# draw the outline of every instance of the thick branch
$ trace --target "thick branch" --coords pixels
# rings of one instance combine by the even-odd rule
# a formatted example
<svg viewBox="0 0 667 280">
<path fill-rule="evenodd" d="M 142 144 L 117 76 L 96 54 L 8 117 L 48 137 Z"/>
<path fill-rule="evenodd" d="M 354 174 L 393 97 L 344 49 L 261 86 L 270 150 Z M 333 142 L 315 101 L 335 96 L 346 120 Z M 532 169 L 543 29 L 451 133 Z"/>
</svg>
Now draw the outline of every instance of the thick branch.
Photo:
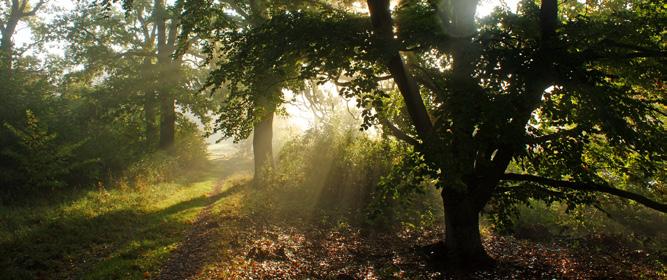
<svg viewBox="0 0 667 280">
<path fill-rule="evenodd" d="M 553 187 L 570 189 L 582 191 L 607 193 L 616 196 L 632 200 L 637 202 L 649 208 L 659 211 L 663 213 L 667 213 L 667 204 L 661 203 L 648 198 L 639 194 L 634 193 L 611 187 L 605 184 L 600 184 L 589 182 L 575 182 L 551 179 L 527 174 L 522 174 L 508 173 L 503 176 L 501 180 L 516 181 L 523 181 L 532 182 Z"/>
<path fill-rule="evenodd" d="M 554 61 L 556 55 L 555 50 L 555 42 L 556 32 L 558 25 L 558 0 L 542 0 L 540 12 L 540 21 L 541 39 L 536 59 L 531 67 L 531 70 L 525 86 L 526 89 L 524 94 L 514 101 L 515 107 L 515 112 L 513 117 L 511 129 L 507 129 L 504 138 L 508 139 L 512 139 L 513 135 L 524 135 L 525 131 L 525 127 L 531 117 L 533 111 L 537 109 L 542 103 L 542 95 L 555 78 Z M 493 160 L 495 172 L 503 172 L 509 164 L 517 147 L 509 143 L 503 143 L 499 148 L 497 155 Z"/>
<path fill-rule="evenodd" d="M 429 74 L 427 70 L 422 67 L 418 65 L 414 65 L 412 66 L 419 71 L 415 71 L 414 76 L 416 81 L 424 86 L 433 92 L 439 92 L 440 90 L 432 76 Z"/>
<path fill-rule="evenodd" d="M 148 26 L 148 24 L 144 17 L 144 10 L 143 9 L 139 10 L 137 14 L 137 18 L 141 26 L 142 31 L 144 38 L 144 42 L 147 47 L 148 45 L 148 41 L 152 42 L 153 37 L 152 39 Z"/>
<path fill-rule="evenodd" d="M 413 78 L 408 72 L 398 50 L 397 43 L 394 38 L 391 14 L 389 8 L 389 0 L 367 0 L 373 28 L 386 55 L 384 63 L 388 69 L 397 85 L 406 104 L 407 110 L 420 138 L 424 140 L 430 138 L 433 132 L 433 127 L 424 103 L 419 91 L 418 85 Z"/>
<path fill-rule="evenodd" d="M 171 55 L 175 55 L 172 53 L 177 50 L 179 46 L 177 44 L 184 42 L 182 41 L 187 41 L 187 38 L 182 38 L 184 37 L 179 36 L 179 30 L 181 26 L 181 14 L 183 7 L 183 2 L 181 1 L 176 2 L 174 15 L 171 16 L 170 19 L 169 29 L 167 39 L 167 47 Z"/>
<path fill-rule="evenodd" d="M 540 10 L 540 23 L 542 38 L 545 39 L 549 39 L 555 36 L 556 30 L 558 23 L 558 0 L 542 0 Z"/>
<path fill-rule="evenodd" d="M 169 53 L 167 47 L 167 41 L 166 20 L 164 2 L 164 0 L 155 0 L 153 10 L 154 8 L 154 16 L 155 24 L 157 27 L 157 39 L 158 59 L 158 63 L 166 63 L 169 58 Z"/>
<path fill-rule="evenodd" d="M 416 146 L 420 146 L 419 141 L 411 137 L 391 123 L 389 120 L 383 117 L 378 117 L 378 119 L 381 125 L 388 130 L 389 133 L 397 138 L 406 142 L 411 145 Z"/>
</svg>

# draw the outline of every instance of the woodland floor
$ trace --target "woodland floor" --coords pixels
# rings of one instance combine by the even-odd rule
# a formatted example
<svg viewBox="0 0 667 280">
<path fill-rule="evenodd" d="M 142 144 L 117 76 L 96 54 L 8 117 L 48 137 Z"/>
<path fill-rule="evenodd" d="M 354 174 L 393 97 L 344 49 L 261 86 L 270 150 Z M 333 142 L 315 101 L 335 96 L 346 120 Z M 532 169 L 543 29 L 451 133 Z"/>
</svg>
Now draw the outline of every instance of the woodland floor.
<svg viewBox="0 0 667 280">
<path fill-rule="evenodd" d="M 454 272 L 438 259 L 433 245 L 440 240 L 441 228 L 379 232 L 370 232 L 346 224 L 326 222 L 311 215 L 298 215 L 261 211 L 255 212 L 243 207 L 244 200 L 251 192 L 247 182 L 239 181 L 222 190 L 219 183 L 209 195 L 210 204 L 204 208 L 195 221 L 185 240 L 177 247 L 157 275 L 156 279 L 665 279 L 667 256 L 664 247 L 649 251 L 632 248 L 612 238 L 601 236 L 572 240 L 555 238 L 546 242 L 484 233 L 484 243 L 490 255 L 499 262 L 492 268 L 468 273 Z"/>
<path fill-rule="evenodd" d="M 134 191 L 112 189 L 86 192 L 82 197 L 73 196 L 54 204 L 0 207 L 0 279 L 559 279 L 667 279 L 667 248 L 636 248 L 618 239 L 600 235 L 582 239 L 542 238 L 540 230 L 518 236 L 502 236 L 483 230 L 486 249 L 498 262 L 494 268 L 473 272 L 455 272 L 438 258 L 433 245 L 440 241 L 442 229 L 438 227 L 400 227 L 382 230 L 376 228 L 372 230 L 346 222 L 347 216 L 316 208 L 302 209 L 303 199 L 298 194 L 288 207 L 275 207 L 264 199 L 269 192 L 256 190 L 249 183 L 248 162 L 241 165 L 238 160 L 218 160 L 216 164 L 196 181 L 157 185 Z"/>
</svg>

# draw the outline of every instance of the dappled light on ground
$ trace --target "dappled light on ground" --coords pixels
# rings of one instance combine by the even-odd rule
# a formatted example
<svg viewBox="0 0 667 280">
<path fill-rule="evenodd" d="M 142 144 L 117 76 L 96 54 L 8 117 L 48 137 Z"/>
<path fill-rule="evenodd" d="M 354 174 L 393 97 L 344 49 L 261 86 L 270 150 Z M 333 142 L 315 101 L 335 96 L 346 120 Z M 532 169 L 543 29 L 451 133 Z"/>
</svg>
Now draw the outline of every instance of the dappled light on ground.
<svg viewBox="0 0 667 280">
<path fill-rule="evenodd" d="M 576 279 L 609 278 L 616 279 L 653 278 L 659 277 L 660 266 L 656 261 L 661 251 L 637 250 L 609 240 L 583 239 L 574 240 L 562 239 L 545 242 L 487 233 L 484 238 L 484 244 L 490 255 L 498 261 L 495 267 L 476 271 L 462 272 L 442 262 L 440 248 L 434 245 L 441 241 L 441 228 L 437 226 L 420 228 L 404 228 L 392 230 L 373 229 L 349 224 L 344 217 L 326 219 L 327 212 L 320 209 L 313 215 L 304 211 L 303 216 L 259 209 L 238 208 L 258 193 L 249 184 L 241 184 L 235 199 L 230 201 L 221 200 L 205 212 L 204 225 L 196 223 L 192 239 L 199 243 L 196 248 L 202 249 L 187 257 L 183 256 L 177 257 L 182 262 L 173 264 L 177 268 L 172 276 L 158 279 L 393 279 Z M 183 245 L 191 242 L 188 237 Z M 174 270 L 168 265 L 166 271 Z"/>
<path fill-rule="evenodd" d="M 36 202 L 40 205 L 13 205 L 0 207 L 0 249 L 4 254 L 0 255 L 0 279 L 68 279 L 77 278 L 98 279 L 102 278 L 125 279 L 138 279 L 154 277 L 163 263 L 182 250 L 183 246 L 195 247 L 204 242 L 184 242 L 184 238 L 190 233 L 212 203 L 231 197 L 238 189 L 233 182 L 241 180 L 236 178 L 248 178 L 249 161 L 234 159 L 232 164 L 227 160 L 213 161 L 210 166 L 190 173 L 176 182 L 150 185 L 137 189 L 123 189 L 119 188 L 94 190 L 78 196 L 64 195 Z M 186 256 L 196 250 L 188 249 Z"/>
</svg>

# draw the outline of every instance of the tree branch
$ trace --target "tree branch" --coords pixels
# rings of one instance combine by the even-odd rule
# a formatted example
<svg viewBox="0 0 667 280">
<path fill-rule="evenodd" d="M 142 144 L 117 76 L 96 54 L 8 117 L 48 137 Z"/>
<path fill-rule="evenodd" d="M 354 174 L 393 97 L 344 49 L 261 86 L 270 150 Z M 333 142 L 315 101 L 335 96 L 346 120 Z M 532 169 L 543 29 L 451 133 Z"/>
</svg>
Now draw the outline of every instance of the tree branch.
<svg viewBox="0 0 667 280">
<path fill-rule="evenodd" d="M 418 65 L 410 65 L 412 66 L 418 70 L 419 71 L 415 71 L 414 76 L 416 81 L 432 91 L 433 92 L 439 92 L 440 90 L 435 81 L 426 69 Z"/>
<path fill-rule="evenodd" d="M 47 2 L 44 0 L 40 0 L 34 7 L 31 11 L 24 13 L 22 13 L 22 17 L 33 16 L 37 13 L 36 12 Z M 26 0 L 24 3 L 24 9 L 28 1 Z"/>
<path fill-rule="evenodd" d="M 381 42 L 379 47 L 384 49 L 386 55 L 384 63 L 388 69 L 398 87 L 407 107 L 407 110 L 421 140 L 430 139 L 434 129 L 421 95 L 417 84 L 412 76 L 408 72 L 398 50 L 398 44 L 394 38 L 393 27 L 393 23 L 389 6 L 389 0 L 367 0 L 373 29 L 377 37 Z"/>
<path fill-rule="evenodd" d="M 583 132 L 584 130 L 581 128 L 575 128 L 573 129 L 565 130 L 561 130 L 554 133 L 540 136 L 530 137 L 527 142 L 526 144 L 538 144 L 559 139 L 559 138 L 568 137 L 573 137 L 577 136 Z"/>
<path fill-rule="evenodd" d="M 387 129 L 389 133 L 395 137 L 408 143 L 414 146 L 418 146 L 421 144 L 417 140 L 411 137 L 404 132 L 402 131 L 393 124 L 386 118 L 378 116 L 378 120 L 383 127 Z"/>
<path fill-rule="evenodd" d="M 352 85 L 352 81 L 355 79 L 351 79 L 346 81 L 341 81 L 336 78 L 332 78 L 331 81 L 333 83 L 338 86 L 343 87 L 347 87 Z M 374 76 L 374 78 L 376 82 L 393 79 L 393 76 L 389 75 L 385 75 L 387 76 Z"/>
<path fill-rule="evenodd" d="M 542 0 L 540 10 L 540 22 L 541 38 L 535 61 L 531 67 L 525 87 L 525 93 L 517 97 L 519 99 L 513 100 L 515 111 L 512 118 L 510 129 L 506 129 L 503 138 L 510 139 L 515 135 L 524 135 L 525 127 L 531 117 L 533 112 L 542 104 L 542 96 L 545 90 L 552 84 L 556 74 L 553 61 L 556 55 L 555 48 L 555 40 L 556 30 L 558 26 L 558 0 Z M 493 162 L 495 172 L 502 174 L 511 161 L 516 151 L 516 147 L 510 143 L 502 143 L 499 147 Z"/>
<path fill-rule="evenodd" d="M 146 45 L 148 45 L 148 43 L 149 39 L 152 43 L 152 39 L 148 28 L 148 24 L 144 17 L 144 9 L 140 9 L 137 14 L 137 18 L 141 26 L 142 32 L 145 38 L 144 39 Z"/>
<path fill-rule="evenodd" d="M 645 206 L 663 213 L 667 213 L 667 204 L 661 203 L 648 198 L 639 194 L 634 193 L 611 187 L 605 184 L 599 184 L 591 182 L 576 182 L 552 179 L 526 174 L 506 173 L 500 180 L 515 181 L 523 181 L 532 182 L 553 187 L 570 189 L 582 191 L 607 193 L 616 196 L 632 200 Z"/>
</svg>

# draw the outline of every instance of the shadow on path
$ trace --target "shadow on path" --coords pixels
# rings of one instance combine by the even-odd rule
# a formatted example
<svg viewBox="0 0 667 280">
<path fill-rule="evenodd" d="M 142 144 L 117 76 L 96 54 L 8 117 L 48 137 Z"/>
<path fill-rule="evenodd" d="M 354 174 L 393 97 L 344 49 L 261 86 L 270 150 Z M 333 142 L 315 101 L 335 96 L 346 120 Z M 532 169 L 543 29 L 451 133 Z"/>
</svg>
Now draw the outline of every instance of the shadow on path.
<svg viewBox="0 0 667 280">
<path fill-rule="evenodd" d="M 207 207 L 200 212 L 196 220 L 187 234 L 184 241 L 177 247 L 162 267 L 156 279 L 167 280 L 172 280 L 190 279 L 194 276 L 209 262 L 214 255 L 210 252 L 212 245 L 215 229 L 220 226 L 219 219 L 215 219 L 211 212 L 212 208 L 216 201 L 234 194 L 243 189 L 247 185 L 240 182 L 236 183 L 225 190 L 221 192 L 222 184 L 222 180 L 214 187 L 213 194 L 207 198 Z"/>
</svg>

